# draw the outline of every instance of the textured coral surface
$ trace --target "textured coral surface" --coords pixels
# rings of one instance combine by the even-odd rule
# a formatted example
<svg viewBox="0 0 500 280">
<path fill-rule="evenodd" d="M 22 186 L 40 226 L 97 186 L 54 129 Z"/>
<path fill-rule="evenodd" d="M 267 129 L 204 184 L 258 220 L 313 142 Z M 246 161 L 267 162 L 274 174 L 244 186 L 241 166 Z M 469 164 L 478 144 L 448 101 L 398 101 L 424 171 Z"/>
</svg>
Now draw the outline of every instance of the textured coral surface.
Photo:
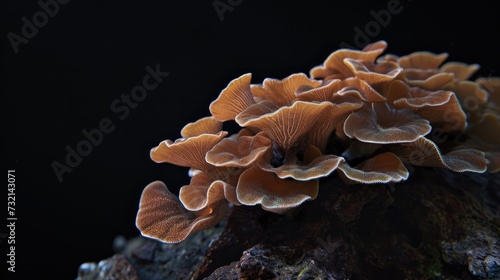
<svg viewBox="0 0 500 280">
<path fill-rule="evenodd" d="M 182 129 L 180 138 L 174 141 L 166 140 L 151 150 L 151 157 L 155 162 L 173 164 L 190 168 L 191 182 L 180 189 L 179 198 L 171 193 L 162 182 L 156 181 L 146 187 L 142 195 L 136 223 L 143 235 L 169 243 L 180 242 L 193 233 L 213 226 L 226 217 L 228 206 L 259 206 L 266 211 L 283 214 L 310 200 L 317 199 L 319 191 L 319 179 L 325 177 L 338 177 L 346 184 L 398 183 L 407 180 L 415 167 L 437 167 L 457 172 L 494 173 L 500 170 L 500 78 L 480 78 L 473 81 L 468 80 L 479 67 L 458 62 L 444 62 L 448 55 L 419 52 L 400 57 L 390 54 L 382 55 L 388 45 L 383 40 L 366 46 L 362 51 L 343 49 L 334 52 L 319 66 L 313 68 L 308 75 L 299 72 L 280 80 L 267 78 L 261 84 L 252 84 L 251 74 L 245 74 L 230 82 L 210 106 L 211 115 L 189 124 Z M 223 122 L 236 123 L 241 129 L 233 134 L 223 130 Z"/>
</svg>

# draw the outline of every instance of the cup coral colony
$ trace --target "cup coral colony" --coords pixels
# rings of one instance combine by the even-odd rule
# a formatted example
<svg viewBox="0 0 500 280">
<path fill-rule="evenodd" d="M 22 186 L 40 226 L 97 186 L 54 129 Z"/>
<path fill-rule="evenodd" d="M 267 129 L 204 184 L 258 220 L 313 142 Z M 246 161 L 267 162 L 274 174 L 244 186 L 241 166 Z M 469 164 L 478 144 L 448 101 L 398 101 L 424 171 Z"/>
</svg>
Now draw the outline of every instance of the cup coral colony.
<svg viewBox="0 0 500 280">
<path fill-rule="evenodd" d="M 180 242 L 190 234 L 213 226 L 224 218 L 229 206 L 259 205 L 265 210 L 280 214 L 318 197 L 319 177 L 338 176 L 347 184 L 366 184 L 400 182 L 409 178 L 412 166 L 444 168 L 456 172 L 494 173 L 500 171 L 500 78 L 493 77 L 468 80 L 480 67 L 459 62 L 444 62 L 448 54 L 435 54 L 428 52 L 417 52 L 404 56 L 382 55 L 387 46 L 386 42 L 380 41 L 367 46 L 361 51 L 345 49 L 336 50 L 320 65 L 311 70 L 309 76 L 302 73 L 293 74 L 281 80 L 267 78 L 261 84 L 252 84 L 251 74 L 245 74 L 233 80 L 210 105 L 211 115 L 186 125 L 181 132 L 182 137 L 174 141 L 166 140 L 150 151 L 151 159 L 158 163 L 168 163 L 190 168 L 191 184 L 182 187 L 177 198 L 160 180 L 150 183 L 142 192 L 136 224 L 143 235 L 168 243 Z M 229 121 L 237 123 L 242 129 L 231 135 L 222 129 L 222 124 Z"/>
</svg>

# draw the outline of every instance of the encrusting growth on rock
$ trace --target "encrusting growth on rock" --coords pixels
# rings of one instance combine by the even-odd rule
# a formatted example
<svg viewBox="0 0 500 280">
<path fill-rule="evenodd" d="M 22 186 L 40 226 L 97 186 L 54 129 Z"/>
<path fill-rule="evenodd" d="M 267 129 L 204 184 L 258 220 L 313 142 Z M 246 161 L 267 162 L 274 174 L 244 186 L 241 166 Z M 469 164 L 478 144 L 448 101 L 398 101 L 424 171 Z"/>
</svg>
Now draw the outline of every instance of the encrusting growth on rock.
<svg viewBox="0 0 500 280">
<path fill-rule="evenodd" d="M 162 182 L 156 181 L 147 186 L 142 195 L 136 223 L 143 235 L 168 243 L 180 242 L 190 234 L 213 226 L 223 219 L 229 206 L 259 205 L 267 211 L 281 214 L 319 196 L 319 178 L 338 175 L 346 184 L 398 183 L 407 180 L 410 175 L 408 166 L 438 167 L 457 172 L 500 172 L 500 78 L 481 78 L 474 81 L 468 80 L 479 67 L 458 62 L 443 63 L 448 55 L 419 52 L 400 57 L 390 54 L 381 56 L 388 45 L 381 40 L 367 46 L 361 51 L 342 49 L 331 54 L 323 64 L 312 69 L 309 76 L 300 72 L 280 80 L 266 78 L 261 84 L 251 84 L 251 74 L 245 74 L 230 82 L 210 106 L 211 115 L 189 124 L 182 129 L 180 138 L 175 141 L 165 140 L 151 150 L 151 158 L 158 163 L 168 163 L 190 168 L 191 183 L 181 188 L 179 198 L 172 194 Z M 222 122 L 234 122 L 242 128 L 239 132 L 231 135 L 222 129 Z"/>
</svg>

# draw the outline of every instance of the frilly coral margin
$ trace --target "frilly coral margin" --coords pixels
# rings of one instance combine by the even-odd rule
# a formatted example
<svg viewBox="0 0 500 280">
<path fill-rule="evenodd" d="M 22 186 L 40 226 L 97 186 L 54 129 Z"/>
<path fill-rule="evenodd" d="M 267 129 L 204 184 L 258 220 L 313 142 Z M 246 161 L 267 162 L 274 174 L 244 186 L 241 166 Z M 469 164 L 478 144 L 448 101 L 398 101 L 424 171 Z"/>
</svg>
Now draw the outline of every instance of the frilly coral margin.
<svg viewBox="0 0 500 280">
<path fill-rule="evenodd" d="M 331 54 L 322 65 L 312 68 L 309 77 L 302 73 L 293 74 L 281 80 L 267 78 L 260 84 L 251 84 L 251 73 L 242 75 L 231 82 L 209 106 L 211 115 L 189 124 L 182 129 L 180 138 L 175 141 L 165 140 L 151 151 L 151 159 L 158 163 L 165 162 L 190 168 L 191 182 L 180 190 L 179 200 L 161 181 L 153 182 L 144 189 L 140 202 L 136 223 L 143 235 L 169 243 L 181 242 L 191 233 L 213 226 L 224 218 L 228 205 L 260 205 L 265 210 L 281 214 L 317 197 L 320 177 L 338 176 L 347 184 L 398 183 L 410 177 L 409 165 L 450 169 L 455 172 L 500 172 L 500 78 L 493 77 L 468 80 L 480 67 L 476 64 L 469 65 L 459 62 L 442 63 L 449 57 L 446 53 L 417 52 L 401 57 L 389 54 L 380 56 L 388 46 L 384 40 L 366 46 L 362 51 L 342 49 Z M 238 133 L 230 135 L 221 129 L 225 121 L 234 122 L 242 128 Z"/>
</svg>

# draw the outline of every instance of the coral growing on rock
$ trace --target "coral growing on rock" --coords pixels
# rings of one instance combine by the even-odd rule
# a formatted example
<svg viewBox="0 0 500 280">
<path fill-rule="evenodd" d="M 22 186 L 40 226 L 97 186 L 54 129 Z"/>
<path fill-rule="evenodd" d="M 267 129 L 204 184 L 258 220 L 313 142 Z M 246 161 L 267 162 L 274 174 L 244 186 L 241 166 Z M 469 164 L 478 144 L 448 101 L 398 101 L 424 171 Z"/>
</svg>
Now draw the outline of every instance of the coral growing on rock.
<svg viewBox="0 0 500 280">
<path fill-rule="evenodd" d="M 231 82 L 210 106 L 211 115 L 185 126 L 181 132 L 182 137 L 174 142 L 167 139 L 151 150 L 151 158 L 158 163 L 165 162 L 190 168 L 191 182 L 180 190 L 179 199 L 161 182 L 153 182 L 143 191 L 136 223 L 142 234 L 168 243 L 181 242 L 191 233 L 213 226 L 223 218 L 229 205 L 260 205 L 265 210 L 277 213 L 283 213 L 317 197 L 320 178 L 336 174 L 346 183 L 363 184 L 401 182 L 409 177 L 408 166 L 441 167 L 457 172 L 498 172 L 500 168 L 500 88 L 500 78 L 481 78 L 475 81 L 468 80 L 479 66 L 453 62 L 442 64 L 448 55 L 418 52 L 402 57 L 391 55 L 380 56 L 388 46 L 383 40 L 369 45 L 361 51 L 342 49 L 331 54 L 322 65 L 311 69 L 309 77 L 303 73 L 293 74 L 283 80 L 266 79 L 260 84 L 251 84 L 251 74 L 245 74 Z M 242 129 L 232 135 L 222 129 L 222 122 L 236 122 Z"/>
</svg>

